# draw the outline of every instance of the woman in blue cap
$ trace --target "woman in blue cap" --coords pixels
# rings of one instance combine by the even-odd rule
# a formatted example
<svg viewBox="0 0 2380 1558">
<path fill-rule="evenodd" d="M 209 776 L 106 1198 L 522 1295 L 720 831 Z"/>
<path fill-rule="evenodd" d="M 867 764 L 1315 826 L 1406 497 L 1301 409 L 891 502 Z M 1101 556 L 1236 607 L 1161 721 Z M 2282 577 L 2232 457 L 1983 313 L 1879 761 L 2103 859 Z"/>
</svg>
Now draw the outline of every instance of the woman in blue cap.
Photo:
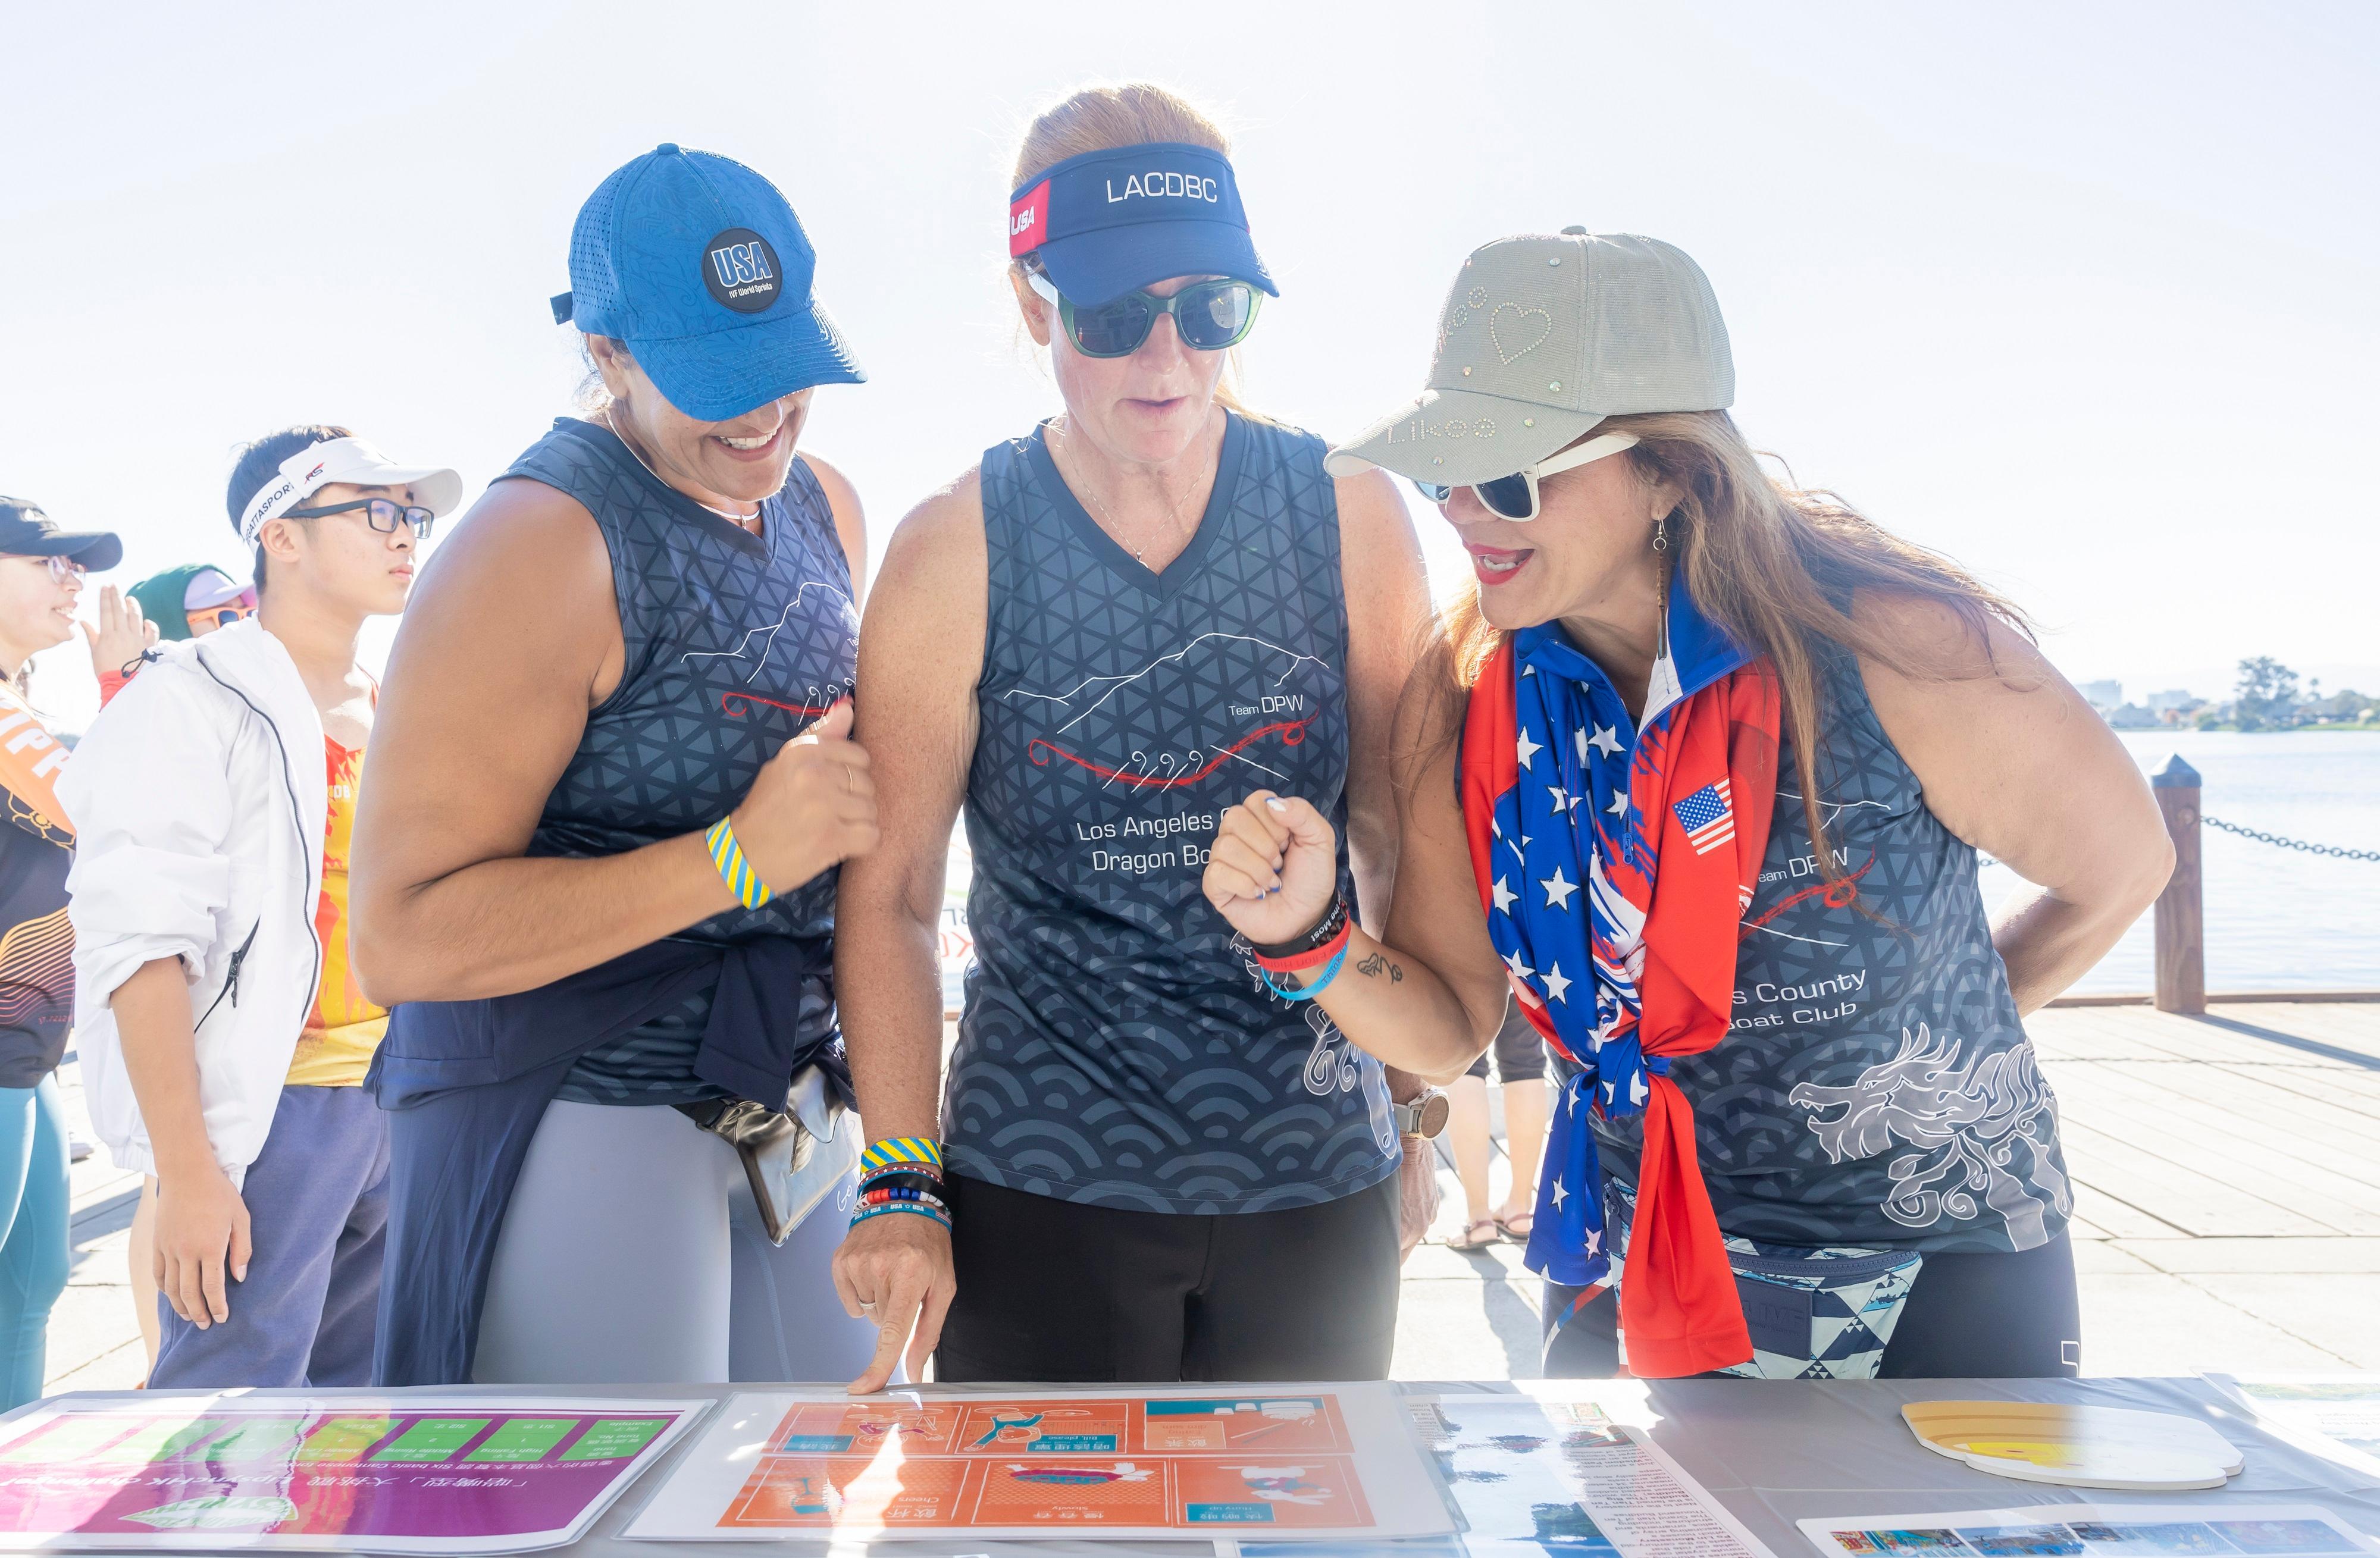
<svg viewBox="0 0 2380 1558">
<path fill-rule="evenodd" d="M 794 212 L 769 180 L 728 159 L 665 145 L 613 173 L 578 213 L 558 318 L 580 329 L 602 389 L 584 418 L 563 418 L 494 482 L 425 578 L 392 655 L 354 857 L 356 966 L 373 995 L 397 1008 L 371 1079 L 391 1118 L 391 1206 L 378 1372 L 385 1383 L 811 1379 L 858 1368 L 873 1338 L 836 1312 L 826 1267 L 839 1226 L 802 1215 L 856 1149 L 835 1120 L 847 1098 L 831 967 L 835 866 L 876 837 L 867 756 L 847 737 L 864 539 L 857 499 L 837 473 L 795 451 L 815 387 L 864 377 L 811 292 L 814 254 Z"/>
<path fill-rule="evenodd" d="M 1427 1183 L 1431 1155 L 1395 1100 L 1421 1090 L 1381 1061 L 1451 1079 L 1473 1058 L 1457 1042 L 1361 1054 L 1308 1007 L 1269 994 L 1231 928 L 1199 896 L 1203 839 L 1251 780 L 1318 795 L 1352 843 L 1336 864 L 1367 912 L 1385 906 L 1393 855 L 1387 731 L 1427 605 L 1416 537 L 1384 478 L 1330 479 L 1318 439 L 1239 411 L 1223 388 L 1227 356 L 1274 287 L 1252 244 L 1222 135 L 1196 110 L 1157 87 L 1078 91 L 1037 119 L 1019 155 L 1008 231 L 1016 302 L 1064 397 L 1063 414 L 988 451 L 979 465 L 911 513 L 893 538 L 864 640 L 862 726 L 881 790 L 882 846 L 845 870 L 838 939 L 855 1073 L 869 1128 L 861 1207 L 835 1267 L 846 1305 L 880 1322 L 878 1356 L 853 1388 L 872 1389 L 935 1348 L 940 1379 L 1045 1381 L 1383 1377 L 1395 1325 L 1402 1161 Z M 935 1098 L 942 1011 L 934 956 L 948 834 L 963 805 L 976 864 L 969 914 L 977 952 L 944 1102 Z"/>
</svg>

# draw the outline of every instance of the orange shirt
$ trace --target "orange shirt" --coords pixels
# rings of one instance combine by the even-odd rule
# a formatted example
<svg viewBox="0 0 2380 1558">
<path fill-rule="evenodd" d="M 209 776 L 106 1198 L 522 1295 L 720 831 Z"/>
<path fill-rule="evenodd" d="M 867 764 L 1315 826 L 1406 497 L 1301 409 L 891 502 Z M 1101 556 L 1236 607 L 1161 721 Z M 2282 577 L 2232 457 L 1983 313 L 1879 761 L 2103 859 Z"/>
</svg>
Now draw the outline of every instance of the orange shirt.
<svg viewBox="0 0 2380 1558">
<path fill-rule="evenodd" d="M 387 1027 L 387 1012 L 366 998 L 352 974 L 347 944 L 348 864 L 364 753 L 361 748 L 350 750 L 325 736 L 329 801 L 322 888 L 315 927 L 322 948 L 323 972 L 320 992 L 296 1049 L 286 1080 L 290 1085 L 360 1086 L 373 1054 Z"/>
</svg>

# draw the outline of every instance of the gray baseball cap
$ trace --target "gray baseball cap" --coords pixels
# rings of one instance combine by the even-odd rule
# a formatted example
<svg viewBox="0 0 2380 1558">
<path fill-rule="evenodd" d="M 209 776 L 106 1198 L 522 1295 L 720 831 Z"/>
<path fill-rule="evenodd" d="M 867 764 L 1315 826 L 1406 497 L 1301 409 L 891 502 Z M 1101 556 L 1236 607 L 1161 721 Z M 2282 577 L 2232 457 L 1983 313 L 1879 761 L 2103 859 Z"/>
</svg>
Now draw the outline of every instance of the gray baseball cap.
<svg viewBox="0 0 2380 1558">
<path fill-rule="evenodd" d="M 1555 453 L 1614 414 L 1723 410 L 1733 403 L 1734 377 L 1727 332 L 1709 282 L 1691 257 L 1668 243 L 1632 235 L 1596 235 L 1575 226 L 1555 236 L 1529 235 L 1499 239 L 1473 251 L 1457 275 L 1442 312 L 1428 386 L 1420 395 L 1327 455 L 1326 469 L 1346 477 L 1376 465 L 1421 482 L 1461 486 L 1508 476 Z"/>
</svg>

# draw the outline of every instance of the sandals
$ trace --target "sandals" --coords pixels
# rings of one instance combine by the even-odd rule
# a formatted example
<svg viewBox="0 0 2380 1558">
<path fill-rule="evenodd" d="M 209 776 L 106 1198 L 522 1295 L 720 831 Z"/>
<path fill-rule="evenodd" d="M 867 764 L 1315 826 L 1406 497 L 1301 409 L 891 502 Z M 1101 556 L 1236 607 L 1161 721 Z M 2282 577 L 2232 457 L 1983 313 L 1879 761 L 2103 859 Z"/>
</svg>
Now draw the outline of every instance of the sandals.
<svg viewBox="0 0 2380 1558">
<path fill-rule="evenodd" d="M 1534 1214 L 1525 1212 L 1510 1217 L 1497 1216 L 1492 1221 L 1500 1235 L 1512 1242 L 1525 1244 L 1531 1236 L 1534 1225 Z"/>
<path fill-rule="evenodd" d="M 1465 1252 L 1486 1249 L 1499 1242 L 1501 1237 L 1500 1231 L 1491 1233 L 1486 1237 L 1479 1237 L 1482 1229 L 1498 1230 L 1497 1219 L 1490 1217 L 1476 1220 L 1466 1226 L 1460 1236 L 1445 1240 L 1447 1248 Z"/>
</svg>

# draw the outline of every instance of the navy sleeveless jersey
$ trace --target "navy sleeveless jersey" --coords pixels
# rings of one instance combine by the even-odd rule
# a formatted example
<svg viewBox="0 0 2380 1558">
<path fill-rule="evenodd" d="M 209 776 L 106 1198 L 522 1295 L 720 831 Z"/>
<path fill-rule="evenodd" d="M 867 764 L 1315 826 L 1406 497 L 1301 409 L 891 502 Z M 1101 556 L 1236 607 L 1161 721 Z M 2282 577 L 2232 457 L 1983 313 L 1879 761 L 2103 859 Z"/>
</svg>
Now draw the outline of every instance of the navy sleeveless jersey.
<svg viewBox="0 0 2380 1558">
<path fill-rule="evenodd" d="M 1695 1106 L 1700 1163 L 1723 1231 L 1752 1239 L 1813 1247 L 1841 1245 L 1949 1250 L 2022 1250 L 2045 1244 L 2067 1226 L 2073 1201 L 2059 1146 L 2056 1101 L 2022 1026 L 1980 897 L 1974 851 L 1927 811 L 1918 781 L 1876 720 L 1854 657 L 1820 645 L 1823 702 L 1819 810 L 1840 881 L 1821 874 L 1803 806 L 1790 727 L 1784 731 L 1771 835 L 1739 943 L 1734 1013 L 1727 1039 L 1713 1051 L 1674 1059 L 1671 1076 Z M 1608 1169 L 1633 1183 L 1643 1129 L 1640 1117 L 1597 1126 Z"/>
<path fill-rule="evenodd" d="M 857 630 L 849 570 L 823 489 L 797 457 L 781 491 L 765 501 L 759 537 L 663 484 L 605 427 L 565 417 L 504 474 L 539 480 L 576 498 L 595 519 L 609 550 L 625 648 L 625 668 L 617 689 L 589 715 L 582 739 L 547 800 L 528 852 L 532 855 L 604 856 L 705 828 L 741 802 L 765 762 L 853 685 Z M 560 1094 L 581 1101 L 657 1104 L 718 1094 L 691 1077 L 708 1001 L 702 996 L 580 1061 Z M 792 938 L 805 952 L 800 1038 L 805 1044 L 834 1028 L 831 936 L 837 873 L 832 870 L 752 911 L 737 907 L 679 934 L 681 939 L 725 946 L 770 936 Z"/>
<path fill-rule="evenodd" d="M 1380 1064 L 1354 1048 L 1313 1003 L 1286 1003 L 1265 990 L 1245 945 L 1199 892 L 1205 857 L 1221 814 L 1258 786 L 1310 799 L 1338 827 L 1345 888 L 1346 622 L 1335 495 L 1319 441 L 1282 426 L 1231 416 L 1209 504 L 1186 550 L 1155 574 L 1099 529 L 1062 482 L 1038 433 L 989 450 L 979 481 L 989 550 L 989 624 L 965 817 L 975 861 L 969 915 L 976 951 L 947 1084 L 946 1154 L 959 1174 L 1073 1202 L 1173 1214 L 1241 1213 L 1318 1203 L 1369 1187 L 1396 1170 L 1398 1144 Z"/>
</svg>

